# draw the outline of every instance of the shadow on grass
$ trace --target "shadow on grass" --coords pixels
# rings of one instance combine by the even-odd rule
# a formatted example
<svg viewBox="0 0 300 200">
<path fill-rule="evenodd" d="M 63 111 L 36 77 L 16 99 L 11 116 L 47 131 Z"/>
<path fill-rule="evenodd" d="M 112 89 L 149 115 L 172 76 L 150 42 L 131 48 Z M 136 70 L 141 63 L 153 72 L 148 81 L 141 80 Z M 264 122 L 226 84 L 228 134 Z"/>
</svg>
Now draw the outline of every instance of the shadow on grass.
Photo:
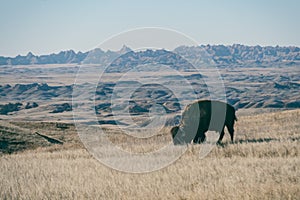
<svg viewBox="0 0 300 200">
<path fill-rule="evenodd" d="M 216 144 L 220 147 L 225 147 L 231 144 L 243 144 L 247 143 L 245 144 L 252 143 L 264 143 L 264 142 L 268 143 L 274 141 L 280 141 L 279 139 L 271 138 L 259 138 L 257 139 L 244 139 L 244 140 L 242 139 L 236 140 L 233 142 L 224 142 L 218 143 Z"/>
<path fill-rule="evenodd" d="M 250 143 L 261 143 L 266 142 L 266 143 L 274 141 L 280 141 L 280 139 L 272 138 L 259 138 L 257 139 L 246 139 L 244 140 L 240 139 L 242 140 L 237 140 L 233 142 L 233 144 L 237 144 Z"/>
<path fill-rule="evenodd" d="M 255 138 L 251 139 L 244 139 L 236 140 L 232 143 L 233 142 L 218 143 L 219 146 L 224 147 L 230 144 L 242 144 L 247 143 L 245 144 L 250 143 L 267 143 L 272 142 L 276 141 L 274 142 L 287 141 L 300 141 L 300 137 L 289 137 L 284 139 L 272 138 L 263 138 L 253 139 Z"/>
</svg>

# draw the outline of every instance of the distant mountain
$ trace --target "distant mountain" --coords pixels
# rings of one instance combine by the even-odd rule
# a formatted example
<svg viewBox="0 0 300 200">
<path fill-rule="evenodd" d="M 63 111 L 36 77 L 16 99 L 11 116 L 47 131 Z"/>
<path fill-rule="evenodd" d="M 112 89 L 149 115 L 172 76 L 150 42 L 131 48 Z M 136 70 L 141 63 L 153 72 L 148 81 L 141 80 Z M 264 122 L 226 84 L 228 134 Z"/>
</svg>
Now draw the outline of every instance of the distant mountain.
<svg viewBox="0 0 300 200">
<path fill-rule="evenodd" d="M 184 59 L 179 55 L 175 53 L 168 51 L 161 49 L 163 50 L 149 50 L 138 52 L 131 51 L 118 57 L 114 60 L 110 64 L 106 69 L 107 72 L 127 72 L 133 69 L 137 66 L 141 66 L 139 68 L 140 70 L 144 70 L 142 66 L 147 67 L 147 65 L 151 65 L 148 69 L 150 68 L 155 71 L 159 70 L 159 66 L 169 66 L 169 67 L 179 71 L 183 71 L 192 70 L 193 66 L 185 59 Z"/>
<path fill-rule="evenodd" d="M 13 58 L 7 57 L 0 57 L 0 65 L 21 65 L 42 64 L 60 64 L 75 63 L 79 63 L 83 60 L 84 60 L 88 53 L 89 52 L 84 53 L 80 52 L 76 53 L 72 50 L 68 50 L 70 51 L 62 51 L 57 54 L 54 54 L 37 56 L 33 55 L 30 51 L 26 56 L 21 56 L 19 55 Z"/>
<path fill-rule="evenodd" d="M 154 60 L 158 63 L 164 63 L 171 64 L 174 60 L 177 54 L 186 58 L 194 60 L 199 60 L 200 57 L 201 61 L 209 60 L 218 65 L 233 65 L 256 64 L 260 65 L 269 64 L 277 64 L 281 63 L 290 64 L 300 63 L 300 47 L 283 47 L 275 46 L 277 47 L 265 46 L 266 47 L 258 46 L 248 46 L 237 44 L 227 46 L 220 45 L 204 45 L 192 47 L 182 46 L 178 47 L 171 54 L 164 50 L 158 50 L 156 51 L 148 50 L 140 52 L 134 52 L 128 47 L 124 46 L 118 51 L 104 51 L 98 48 L 84 53 L 80 52 L 76 53 L 72 50 L 62 51 L 57 54 L 44 55 L 38 56 L 34 55 L 30 52 L 25 56 L 21 56 L 19 55 L 13 58 L 0 56 L 0 65 L 21 65 L 44 64 L 63 64 L 74 63 L 81 64 L 79 63 L 94 64 L 106 64 L 110 63 L 116 59 L 118 59 L 117 63 L 127 65 L 122 61 L 129 61 L 136 64 L 145 63 L 147 59 Z M 128 57 L 126 59 L 125 52 Z M 117 58 L 122 55 L 122 58 Z"/>
<path fill-rule="evenodd" d="M 112 61 L 116 58 L 125 53 L 131 51 L 128 47 L 124 46 L 118 51 L 104 51 L 98 48 L 92 50 L 84 53 L 80 52 L 76 53 L 72 50 L 64 51 L 59 52 L 58 54 L 54 54 L 37 56 L 33 55 L 30 51 L 26 56 L 21 56 L 19 55 L 13 58 L 0 56 L 0 65 L 21 65 L 44 64 L 68 64 L 73 63 L 78 64 L 82 63 L 89 64 L 107 63 Z"/>
<path fill-rule="evenodd" d="M 195 47 L 191 47 L 181 46 L 175 49 L 174 52 L 178 53 L 186 58 L 194 59 L 198 55 L 203 57 L 205 55 L 210 57 L 216 64 L 221 65 L 251 64 L 270 64 L 275 63 L 295 64 L 296 62 L 300 62 L 300 47 L 280 47 L 278 46 L 274 47 L 268 46 L 264 47 L 258 46 L 248 46 L 236 44 L 229 46 L 219 45 L 203 45 Z"/>
</svg>

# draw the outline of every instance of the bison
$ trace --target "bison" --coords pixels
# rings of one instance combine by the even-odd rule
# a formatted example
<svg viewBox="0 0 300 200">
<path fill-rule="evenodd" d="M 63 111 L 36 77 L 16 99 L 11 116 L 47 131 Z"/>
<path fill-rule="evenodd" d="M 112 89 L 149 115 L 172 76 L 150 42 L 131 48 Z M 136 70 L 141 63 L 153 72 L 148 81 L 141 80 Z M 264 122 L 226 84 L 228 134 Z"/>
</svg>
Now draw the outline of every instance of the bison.
<svg viewBox="0 0 300 200">
<path fill-rule="evenodd" d="M 205 132 L 209 130 L 219 132 L 220 134 L 218 141 L 219 144 L 222 140 L 224 135 L 224 131 L 225 125 L 231 137 L 231 141 L 233 142 L 234 134 L 234 124 L 237 119 L 234 107 L 226 103 L 220 101 L 210 100 L 199 100 L 187 106 L 183 112 L 181 122 L 179 126 L 174 126 L 171 130 L 174 145 L 189 143 L 193 140 L 193 143 L 201 143 L 205 141 L 206 137 Z"/>
</svg>

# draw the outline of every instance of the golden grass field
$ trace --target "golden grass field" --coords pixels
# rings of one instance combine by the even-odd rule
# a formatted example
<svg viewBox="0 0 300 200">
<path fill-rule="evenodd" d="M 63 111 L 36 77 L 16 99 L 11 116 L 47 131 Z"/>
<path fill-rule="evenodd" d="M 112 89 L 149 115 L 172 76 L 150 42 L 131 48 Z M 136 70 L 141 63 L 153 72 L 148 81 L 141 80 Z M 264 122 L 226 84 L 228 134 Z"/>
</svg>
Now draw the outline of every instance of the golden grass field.
<svg viewBox="0 0 300 200">
<path fill-rule="evenodd" d="M 199 159 L 199 151 L 202 145 L 189 145 L 185 154 L 172 164 L 160 170 L 148 173 L 137 174 L 125 173 L 106 167 L 91 156 L 82 146 L 79 141 L 74 127 L 72 126 L 65 130 L 61 130 L 55 127 L 55 123 L 27 122 L 14 122 L 0 121 L 1 127 L 7 131 L 14 130 L 15 134 L 22 132 L 30 142 L 30 148 L 10 154 L 0 154 L 0 199 L 300 199 L 300 110 L 291 110 L 278 112 L 239 116 L 236 125 L 235 143 L 231 145 L 227 132 L 223 141 L 225 146 L 217 146 L 203 159 Z M 170 136 L 166 129 L 159 137 L 149 140 L 147 144 L 139 143 L 133 143 L 121 137 L 119 133 L 112 134 L 112 140 L 117 143 L 121 143 L 124 147 L 133 145 L 146 145 L 155 147 L 160 146 L 163 141 L 170 141 Z M 35 130 L 66 142 L 62 145 L 50 145 L 34 135 Z"/>
</svg>

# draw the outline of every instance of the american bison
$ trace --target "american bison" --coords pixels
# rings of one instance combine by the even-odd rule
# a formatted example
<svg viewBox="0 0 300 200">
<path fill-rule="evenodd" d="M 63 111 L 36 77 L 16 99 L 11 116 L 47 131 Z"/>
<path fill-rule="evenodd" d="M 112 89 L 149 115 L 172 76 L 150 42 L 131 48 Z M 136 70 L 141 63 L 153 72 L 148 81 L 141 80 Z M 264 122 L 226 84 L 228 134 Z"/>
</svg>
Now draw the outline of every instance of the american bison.
<svg viewBox="0 0 300 200">
<path fill-rule="evenodd" d="M 205 132 L 209 130 L 219 132 L 220 134 L 218 141 L 219 144 L 222 140 L 224 135 L 224 131 L 225 125 L 230 134 L 232 143 L 233 142 L 234 132 L 234 124 L 237 119 L 235 113 L 235 109 L 230 105 L 226 103 L 220 101 L 206 100 L 199 100 L 187 106 L 183 112 L 181 122 L 179 126 L 174 126 L 171 130 L 174 145 L 181 144 L 189 143 L 192 141 L 195 143 L 200 143 L 205 141 L 206 137 Z"/>
</svg>

